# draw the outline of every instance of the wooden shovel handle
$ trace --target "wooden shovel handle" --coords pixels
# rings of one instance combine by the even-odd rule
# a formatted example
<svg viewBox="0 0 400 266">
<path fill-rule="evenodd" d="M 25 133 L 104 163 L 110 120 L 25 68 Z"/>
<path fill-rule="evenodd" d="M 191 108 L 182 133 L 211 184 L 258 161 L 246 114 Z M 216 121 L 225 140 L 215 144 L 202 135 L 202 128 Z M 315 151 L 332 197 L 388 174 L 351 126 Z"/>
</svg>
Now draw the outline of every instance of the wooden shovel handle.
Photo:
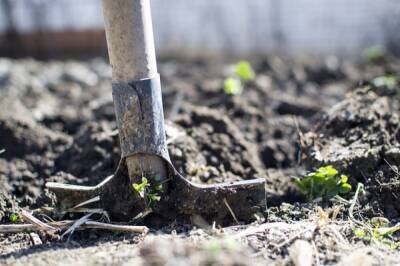
<svg viewBox="0 0 400 266">
<path fill-rule="evenodd" d="M 149 0 L 103 0 L 103 9 L 106 35 L 109 55 L 112 68 L 112 75 L 113 81 L 119 82 L 152 78 L 157 72 L 156 58 L 155 53 L 153 31 L 150 6 Z"/>
<path fill-rule="evenodd" d="M 108 50 L 111 66 L 112 64 L 112 77 L 114 82 L 127 82 L 133 80 L 138 80 L 152 78 L 157 74 L 157 70 L 151 13 L 149 0 L 103 0 L 103 9 Z M 126 158 L 130 178 L 136 179 L 141 176 L 151 177 L 147 175 L 155 175 L 160 176 L 164 180 L 167 175 L 167 171 L 165 163 L 162 159 L 157 156 L 149 155 L 134 155 Z"/>
</svg>

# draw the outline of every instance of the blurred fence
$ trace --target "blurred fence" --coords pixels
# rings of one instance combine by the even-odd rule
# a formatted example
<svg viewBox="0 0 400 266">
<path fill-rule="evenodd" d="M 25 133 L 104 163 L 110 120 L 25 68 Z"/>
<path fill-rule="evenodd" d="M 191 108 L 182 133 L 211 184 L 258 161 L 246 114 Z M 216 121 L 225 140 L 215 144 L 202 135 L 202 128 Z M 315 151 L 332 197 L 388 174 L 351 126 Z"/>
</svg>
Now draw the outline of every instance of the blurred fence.
<svg viewBox="0 0 400 266">
<path fill-rule="evenodd" d="M 309 54 L 318 55 L 336 54 L 346 56 L 358 56 L 362 49 L 375 45 L 397 54 L 400 50 L 400 9 L 399 0 L 220 0 L 151 0 L 157 51 L 161 54 L 214 54 L 223 53 L 246 54 L 275 53 L 295 55 Z M 31 55 L 43 57 L 51 57 L 63 54 L 92 55 L 102 55 L 106 54 L 101 5 L 101 0 L 0 0 L 0 55 Z"/>
</svg>

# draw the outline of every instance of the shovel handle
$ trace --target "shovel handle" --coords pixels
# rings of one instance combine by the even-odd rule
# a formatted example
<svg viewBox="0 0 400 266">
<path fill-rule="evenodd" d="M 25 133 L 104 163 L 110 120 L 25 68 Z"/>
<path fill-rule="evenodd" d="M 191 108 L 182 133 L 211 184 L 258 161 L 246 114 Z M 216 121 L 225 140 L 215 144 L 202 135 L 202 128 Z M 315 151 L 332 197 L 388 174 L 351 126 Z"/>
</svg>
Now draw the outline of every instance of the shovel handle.
<svg viewBox="0 0 400 266">
<path fill-rule="evenodd" d="M 151 78 L 157 74 L 157 70 L 151 13 L 149 0 L 103 0 L 103 8 L 105 28 L 109 56 L 112 67 L 112 73 L 113 81 L 120 82 L 120 81 L 127 82 L 133 80 L 147 79 Z"/>
</svg>

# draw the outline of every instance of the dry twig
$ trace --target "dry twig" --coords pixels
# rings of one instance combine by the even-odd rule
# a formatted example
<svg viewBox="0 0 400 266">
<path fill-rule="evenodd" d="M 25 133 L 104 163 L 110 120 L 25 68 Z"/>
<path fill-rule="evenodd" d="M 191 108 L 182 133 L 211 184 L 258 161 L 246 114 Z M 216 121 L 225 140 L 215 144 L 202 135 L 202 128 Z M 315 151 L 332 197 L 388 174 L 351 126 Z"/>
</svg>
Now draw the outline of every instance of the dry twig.
<svg viewBox="0 0 400 266">
<path fill-rule="evenodd" d="M 92 221 L 86 221 L 85 223 L 81 224 L 79 228 L 75 229 L 101 229 L 115 231 L 125 232 L 142 233 L 146 233 L 150 230 L 145 226 L 140 226 L 124 225 L 104 223 Z M 43 230 L 34 224 L 11 224 L 9 225 L 0 225 L 0 233 L 18 233 L 28 231 L 39 231 Z M 64 220 L 65 221 L 52 222 L 48 223 L 48 225 L 60 230 L 62 230 L 72 226 L 76 221 Z"/>
<path fill-rule="evenodd" d="M 231 215 L 237 224 L 240 224 L 235 214 L 227 201 L 225 197 L 224 200 L 223 198 L 224 203 L 228 209 Z"/>
<path fill-rule="evenodd" d="M 290 230 L 298 230 L 306 226 L 310 227 L 312 224 L 309 222 L 300 222 L 291 224 L 283 222 L 275 222 L 273 223 L 266 223 L 261 225 L 257 227 L 252 227 L 242 231 L 234 235 L 233 236 L 234 239 L 239 239 L 237 238 L 245 237 L 266 231 L 266 230 L 279 228 L 285 231 Z"/>
<path fill-rule="evenodd" d="M 71 208 L 71 209 L 75 209 L 86 205 L 94 202 L 100 201 L 100 196 L 96 196 L 96 197 L 90 199 L 86 201 L 82 202 Z"/>
<path fill-rule="evenodd" d="M 144 226 L 138 226 L 124 225 L 112 224 L 104 223 L 93 221 L 88 221 L 83 224 L 83 228 L 101 229 L 124 232 L 141 233 L 147 234 L 149 230 L 148 227 Z"/>
<path fill-rule="evenodd" d="M 348 211 L 349 216 L 350 220 L 356 224 L 363 226 L 365 225 L 363 223 L 359 221 L 354 218 L 354 213 L 353 215 L 355 205 L 358 199 L 359 194 L 363 185 L 360 183 L 358 183 L 356 191 L 354 196 L 351 202 L 351 204 Z"/>
<path fill-rule="evenodd" d="M 22 219 L 31 223 L 36 226 L 36 227 L 42 231 L 46 231 L 53 232 L 53 233 L 57 231 L 57 228 L 51 226 L 41 221 L 28 212 L 24 210 L 21 210 L 21 213 Z"/>
<path fill-rule="evenodd" d="M 89 217 L 94 213 L 89 213 L 80 218 L 73 223 L 72 226 L 67 229 L 61 236 L 62 237 L 70 233 L 73 234 L 73 232 L 83 224 L 88 221 Z"/>
</svg>

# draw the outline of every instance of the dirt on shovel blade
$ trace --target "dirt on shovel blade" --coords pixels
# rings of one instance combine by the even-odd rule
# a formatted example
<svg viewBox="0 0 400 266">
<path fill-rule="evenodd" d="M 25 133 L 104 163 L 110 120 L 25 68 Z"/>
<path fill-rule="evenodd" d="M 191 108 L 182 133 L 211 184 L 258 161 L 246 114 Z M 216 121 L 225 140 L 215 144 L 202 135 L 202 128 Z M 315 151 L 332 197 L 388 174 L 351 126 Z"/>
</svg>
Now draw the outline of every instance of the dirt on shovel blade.
<svg viewBox="0 0 400 266">
<path fill-rule="evenodd" d="M 245 224 L 232 218 L 231 226 L 223 227 L 195 215 L 166 223 L 153 217 L 151 223 L 155 225 L 147 236 L 129 233 L 117 233 L 101 230 L 76 230 L 69 238 L 42 232 L 0 233 L 0 265 L 42 265 L 44 261 L 49 264 L 118 265 L 125 263 L 143 265 L 236 265 L 295 264 L 299 256 L 313 263 L 351 265 L 395 264 L 399 255 L 399 235 L 396 230 L 385 236 L 361 234 L 359 226 L 352 219 L 368 224 L 377 217 L 390 223 L 384 226 L 395 229 L 400 217 L 399 192 L 400 137 L 398 83 L 394 87 L 374 86 L 374 78 L 400 72 L 400 62 L 394 57 L 378 64 L 349 62 L 333 58 L 298 61 L 273 57 L 251 60 L 257 76 L 254 80 L 246 83 L 240 96 L 228 96 L 223 89 L 226 69 L 232 61 L 214 60 L 161 60 L 159 69 L 162 79 L 168 146 L 171 158 L 178 171 L 191 181 L 208 184 L 259 178 L 265 178 L 267 189 L 285 195 L 285 202 L 278 206 L 269 206 Z M 88 61 L 47 62 L 0 59 L 0 224 L 22 223 L 17 215 L 20 208 L 35 210 L 44 206 L 54 206 L 54 198 L 43 188 L 48 181 L 84 185 L 95 185 L 114 172 L 120 159 L 120 152 L 111 93 L 111 70 L 104 58 Z M 347 174 L 354 190 L 343 198 L 307 203 L 292 180 L 325 165 L 333 165 L 340 173 Z M 35 216 L 41 220 L 78 219 L 77 215 L 36 212 Z M 365 192 L 361 193 L 351 207 L 357 183 L 363 183 Z M 137 224 L 148 224 L 146 220 L 137 220 Z"/>
</svg>

